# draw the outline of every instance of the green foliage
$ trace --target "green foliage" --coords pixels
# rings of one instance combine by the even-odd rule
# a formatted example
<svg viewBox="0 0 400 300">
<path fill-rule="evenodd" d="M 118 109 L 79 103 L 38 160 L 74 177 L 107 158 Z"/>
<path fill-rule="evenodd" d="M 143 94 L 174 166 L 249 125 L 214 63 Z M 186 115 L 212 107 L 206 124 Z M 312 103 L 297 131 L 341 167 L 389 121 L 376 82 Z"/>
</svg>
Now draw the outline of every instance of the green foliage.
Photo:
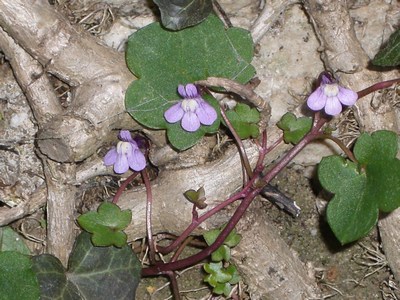
<svg viewBox="0 0 400 300">
<path fill-rule="evenodd" d="M 367 235 L 376 224 L 378 219 L 379 211 L 390 212 L 400 206 L 400 162 L 396 157 L 398 146 L 398 138 L 395 133 L 388 131 L 377 131 L 370 135 L 366 133 L 362 134 L 357 141 L 354 148 L 354 154 L 358 162 L 357 164 L 337 156 L 331 156 L 323 158 L 318 169 L 318 176 L 322 186 L 327 190 L 335 195 L 329 203 L 327 210 L 327 220 L 335 235 L 342 244 L 349 243 Z"/>
<path fill-rule="evenodd" d="M 399 29 L 393 33 L 390 38 L 385 48 L 378 52 L 378 53 L 375 57 L 372 62 L 375 65 L 387 67 L 388 66 L 396 66 L 400 65 L 400 29 Z"/>
<path fill-rule="evenodd" d="M 260 120 L 259 112 L 255 108 L 251 108 L 247 105 L 242 103 L 238 103 L 234 109 L 226 112 L 226 115 L 229 120 L 237 133 L 241 139 L 246 139 L 251 137 L 256 139 L 259 135 L 259 129 L 257 124 Z"/>
<path fill-rule="evenodd" d="M 46 254 L 38 256 L 33 258 L 34 268 L 40 283 L 41 293 L 41 299 L 97 299 L 134 299 L 136 289 L 140 279 L 140 273 L 141 265 L 130 247 L 126 245 L 121 248 L 111 247 L 97 247 L 93 246 L 90 240 L 90 234 L 83 232 L 78 236 L 69 260 L 69 269 L 65 270 L 60 261 L 53 256 Z"/>
<path fill-rule="evenodd" d="M 285 143 L 289 143 L 296 144 L 311 130 L 312 124 L 312 119 L 307 117 L 302 117 L 298 118 L 292 113 L 286 113 L 277 124 L 278 127 L 284 131 L 284 139 Z"/>
<path fill-rule="evenodd" d="M 0 300 L 29 300 L 40 299 L 40 290 L 38 281 L 35 273 L 32 268 L 32 262 L 29 256 L 20 253 L 15 251 L 5 251 L 0 253 Z"/>
<path fill-rule="evenodd" d="M 80 226 L 85 230 L 93 234 L 92 237 L 92 241 L 95 246 L 108 246 L 113 245 L 117 247 L 122 247 L 126 244 L 127 238 L 126 234 L 122 230 L 126 228 L 129 224 L 131 222 L 132 214 L 130 210 L 126 210 L 122 211 L 117 205 L 107 202 L 103 202 L 98 208 L 97 212 L 89 212 L 79 216 L 77 220 Z"/>
<path fill-rule="evenodd" d="M 209 283 L 213 288 L 213 293 L 220 295 L 223 294 L 228 297 L 232 289 L 232 285 L 236 284 L 240 281 L 240 277 L 235 266 L 229 263 L 228 267 L 224 267 L 222 261 L 229 262 L 231 255 L 231 248 L 235 247 L 241 240 L 241 236 L 233 229 L 222 244 L 217 250 L 212 253 L 211 258 L 212 262 L 204 265 L 204 270 L 209 274 L 205 277 L 204 281 Z M 208 245 L 212 245 L 215 241 L 225 226 L 220 229 L 216 229 L 210 230 L 204 233 L 203 236 Z"/>
<path fill-rule="evenodd" d="M 205 192 L 204 187 L 200 187 L 197 191 L 192 189 L 188 190 L 184 193 L 184 196 L 192 203 L 196 205 L 199 209 L 203 209 L 207 207 L 207 205 L 205 202 L 206 198 L 205 197 Z"/>
<path fill-rule="evenodd" d="M 20 253 L 23 254 L 29 255 L 30 251 L 19 234 L 14 231 L 11 227 L 7 226 L 5 227 L 0 227 L 0 252 L 9 251 L 15 251 Z"/>
<path fill-rule="evenodd" d="M 223 294 L 228 297 L 232 289 L 232 285 L 236 284 L 240 281 L 240 277 L 235 266 L 229 265 L 226 269 L 221 262 L 216 263 L 212 262 L 213 263 L 208 263 L 204 265 L 204 270 L 209 274 L 205 277 L 204 281 L 209 283 L 213 288 L 213 292 L 216 294 Z"/>
<path fill-rule="evenodd" d="M 235 229 L 233 229 L 229 234 L 225 240 L 223 244 L 226 245 L 231 248 L 235 247 L 239 243 L 241 239 L 241 235 L 237 233 Z M 203 234 L 203 236 L 207 244 L 209 245 L 213 244 L 225 226 L 219 229 L 213 229 L 208 231 Z"/>
<path fill-rule="evenodd" d="M 211 13 L 212 9 L 212 0 L 153 0 L 158 6 L 160 10 L 162 23 L 166 28 L 173 30 L 178 30 L 195 25 L 201 22 Z"/>
<path fill-rule="evenodd" d="M 220 123 L 219 106 L 216 100 L 207 94 L 202 97 L 214 107 L 218 114 L 218 118 L 211 126 L 201 126 L 197 132 L 187 132 L 183 130 L 179 122 L 170 125 L 164 118 L 164 112 L 175 103 L 181 99 L 177 92 L 177 85 L 191 83 L 211 76 L 229 78 L 244 84 L 251 79 L 255 73 L 255 69 L 250 63 L 253 56 L 253 45 L 249 31 L 237 28 L 225 29 L 223 24 L 216 16 L 210 15 L 205 21 L 196 26 L 175 32 L 169 31 L 162 28 L 159 23 L 153 23 L 139 30 L 129 37 L 127 46 L 126 57 L 128 67 L 139 79 L 134 81 L 128 88 L 125 99 L 126 109 L 136 121 L 152 129 L 166 129 L 168 138 L 172 145 L 179 150 L 188 149 L 207 133 L 217 132 Z"/>
</svg>

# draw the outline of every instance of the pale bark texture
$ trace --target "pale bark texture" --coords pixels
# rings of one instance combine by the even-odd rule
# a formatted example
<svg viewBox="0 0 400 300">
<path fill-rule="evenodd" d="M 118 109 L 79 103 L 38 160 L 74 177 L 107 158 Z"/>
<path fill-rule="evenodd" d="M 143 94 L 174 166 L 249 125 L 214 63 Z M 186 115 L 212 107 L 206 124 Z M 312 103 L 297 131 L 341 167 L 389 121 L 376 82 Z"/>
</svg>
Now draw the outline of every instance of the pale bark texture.
<svg viewBox="0 0 400 300">
<path fill-rule="evenodd" d="M 347 8 L 348 1 L 324 0 L 325 1 L 313 0 L 303 2 L 314 24 L 315 29 L 321 41 L 321 46 L 323 47 L 322 58 L 328 68 L 336 72 L 342 73 L 340 78 L 345 85 L 350 86 L 356 90 L 360 90 L 382 80 L 381 73 L 368 70 L 369 58 L 362 48 L 355 34 L 352 21 Z M 377 105 L 372 105 L 375 96 L 380 97 L 377 95 L 371 95 L 358 100 L 354 108 L 362 131 L 370 132 L 385 129 L 400 133 L 400 113 L 398 109 L 394 109 L 389 102 L 376 101 Z M 400 226 L 399 209 L 379 221 L 379 225 L 383 247 L 392 271 L 399 281 L 400 276 L 400 258 L 398 254 L 400 247 Z M 392 71 L 390 77 L 395 78 L 399 76 L 399 71 Z"/>
<path fill-rule="evenodd" d="M 129 117 L 124 107 L 124 95 L 128 86 L 135 78 L 126 67 L 124 55 L 103 45 L 101 41 L 74 25 L 70 24 L 69 20 L 45 1 L 0 0 L 0 47 L 9 61 L 17 81 L 27 97 L 38 128 L 37 143 L 43 165 L 43 175 L 46 182 L 32 193 L 30 200 L 14 208 L 0 208 L 0 224 L 4 225 L 33 212 L 47 203 L 48 251 L 66 263 L 75 235 L 75 205 L 79 185 L 90 178 L 113 173 L 111 168 L 106 169 L 97 153 L 98 149 L 116 138 L 116 129 L 140 130 L 153 142 L 150 160 L 161 172 L 151 185 L 154 200 L 153 215 L 153 233 L 163 232 L 181 233 L 191 221 L 192 205 L 182 194 L 187 190 L 205 187 L 208 206 L 206 210 L 226 199 L 242 187 L 242 166 L 235 146 L 231 146 L 216 160 L 209 162 L 206 158 L 210 151 L 210 143 L 201 144 L 185 152 L 178 153 L 167 144 L 164 132 L 154 132 L 143 128 Z M 244 239 L 236 250 L 234 257 L 254 299 L 307 299 L 320 297 L 316 281 L 309 275 L 305 266 L 283 241 L 259 207 L 256 199 L 238 227 Z M 367 70 L 369 59 L 356 37 L 351 19 L 346 5 L 348 1 L 318 0 L 304 0 L 303 4 L 321 43 L 322 59 L 328 69 L 341 74 L 341 82 L 355 90 L 360 90 L 381 79 L 380 73 Z M 367 131 L 386 128 L 398 131 L 399 115 L 385 102 L 371 108 L 371 98 L 366 98 L 357 103 L 355 110 L 361 127 Z M 146 190 L 142 187 L 125 192 L 119 202 L 122 208 L 132 210 L 133 219 L 127 230 L 129 241 L 145 237 L 145 222 Z M 297 1 L 274 1 L 266 1 L 260 17 L 253 24 L 253 37 L 258 42 Z M 394 273 L 398 276 L 399 262 L 396 257 L 399 247 L 400 221 L 395 213 L 380 221 L 381 232 L 385 250 Z M 71 89 L 70 104 L 62 108 L 56 95 L 48 74 L 69 85 Z M 232 214 L 235 204 L 220 214 L 204 222 L 196 233 L 222 225 Z M 291 146 L 281 145 L 267 156 L 266 166 L 278 158 Z M 245 142 L 247 153 L 252 164 L 257 160 L 258 150 L 257 145 L 251 142 Z M 280 138 L 281 131 L 274 127 L 268 130 L 268 145 Z"/>
</svg>

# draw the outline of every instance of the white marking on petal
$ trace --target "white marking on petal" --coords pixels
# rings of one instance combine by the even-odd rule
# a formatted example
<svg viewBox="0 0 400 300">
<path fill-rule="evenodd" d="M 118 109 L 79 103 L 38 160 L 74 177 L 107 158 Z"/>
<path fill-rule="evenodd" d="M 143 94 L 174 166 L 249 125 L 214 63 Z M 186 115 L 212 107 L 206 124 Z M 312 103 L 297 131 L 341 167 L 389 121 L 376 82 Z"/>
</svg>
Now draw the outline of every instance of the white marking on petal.
<svg viewBox="0 0 400 300">
<path fill-rule="evenodd" d="M 182 119 L 181 125 L 183 129 L 189 132 L 193 132 L 198 130 L 200 126 L 200 122 L 197 115 L 193 112 L 189 112 L 191 111 L 187 112 L 186 112 Z"/>
<path fill-rule="evenodd" d="M 325 107 L 325 113 L 328 115 L 334 116 L 340 114 L 340 113 L 342 110 L 342 106 L 338 98 L 336 97 L 330 97 L 329 99 L 328 97 Z"/>
</svg>

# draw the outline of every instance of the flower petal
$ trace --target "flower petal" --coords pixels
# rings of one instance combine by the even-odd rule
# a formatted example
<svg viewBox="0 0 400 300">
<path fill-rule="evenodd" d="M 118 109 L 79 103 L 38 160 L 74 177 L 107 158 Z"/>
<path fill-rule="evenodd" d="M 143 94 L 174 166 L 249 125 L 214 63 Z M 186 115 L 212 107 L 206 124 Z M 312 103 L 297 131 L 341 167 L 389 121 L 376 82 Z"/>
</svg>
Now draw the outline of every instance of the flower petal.
<svg viewBox="0 0 400 300">
<path fill-rule="evenodd" d="M 117 158 L 117 152 L 116 147 L 113 147 L 112 149 L 108 151 L 106 155 L 105 155 L 103 160 L 104 164 L 104 165 L 108 166 L 112 165 L 116 162 Z"/>
<path fill-rule="evenodd" d="M 183 129 L 189 132 L 193 132 L 199 129 L 200 125 L 200 122 L 197 115 L 193 112 L 189 112 L 191 111 L 185 113 L 182 119 L 181 125 Z"/>
<path fill-rule="evenodd" d="M 325 105 L 327 101 L 327 98 L 323 91 L 324 90 L 320 87 L 319 87 L 308 97 L 307 101 L 307 105 L 310 109 L 314 111 L 318 111 L 322 109 Z"/>
<path fill-rule="evenodd" d="M 131 133 L 127 130 L 121 130 L 119 134 L 119 139 L 125 142 L 134 142 L 134 140 L 132 138 Z"/>
<path fill-rule="evenodd" d="M 187 97 L 184 98 L 195 98 L 199 96 L 199 94 L 197 88 L 194 84 L 187 84 L 185 87 Z"/>
<path fill-rule="evenodd" d="M 321 84 L 330 84 L 334 83 L 334 81 L 331 76 L 327 73 L 323 73 L 325 74 L 322 74 L 321 79 Z"/>
<path fill-rule="evenodd" d="M 186 93 L 185 86 L 183 85 L 178 85 L 178 91 L 179 95 L 183 98 L 188 98 L 187 94 Z"/>
<path fill-rule="evenodd" d="M 114 169 L 115 173 L 120 174 L 122 174 L 126 172 L 129 168 L 129 166 L 127 156 L 126 154 L 119 154 L 114 165 Z"/>
<path fill-rule="evenodd" d="M 358 98 L 358 94 L 352 90 L 341 87 L 339 87 L 339 93 L 337 96 L 339 100 L 343 105 L 350 106 L 354 105 Z"/>
<path fill-rule="evenodd" d="M 182 101 L 179 101 L 179 102 L 170 107 L 169 109 L 165 111 L 164 116 L 167 122 L 172 123 L 174 123 L 182 119 L 182 118 L 184 114 L 184 110 L 182 109 L 181 104 Z"/>
<path fill-rule="evenodd" d="M 340 114 L 342 110 L 342 106 L 338 98 L 336 97 L 330 97 L 329 99 L 328 97 L 325 107 L 325 112 L 327 115 L 331 115 L 334 116 Z"/>
<path fill-rule="evenodd" d="M 199 105 L 198 109 L 197 107 L 196 113 L 201 124 L 206 125 L 210 125 L 214 123 L 214 122 L 217 118 L 217 114 L 214 108 L 204 100 L 200 100 L 202 101 L 198 101 Z"/>
<path fill-rule="evenodd" d="M 145 157 L 142 152 L 138 149 L 134 149 L 131 153 L 128 153 L 127 157 L 129 165 L 129 167 L 135 171 L 140 171 L 144 169 L 146 165 L 146 161 Z"/>
</svg>

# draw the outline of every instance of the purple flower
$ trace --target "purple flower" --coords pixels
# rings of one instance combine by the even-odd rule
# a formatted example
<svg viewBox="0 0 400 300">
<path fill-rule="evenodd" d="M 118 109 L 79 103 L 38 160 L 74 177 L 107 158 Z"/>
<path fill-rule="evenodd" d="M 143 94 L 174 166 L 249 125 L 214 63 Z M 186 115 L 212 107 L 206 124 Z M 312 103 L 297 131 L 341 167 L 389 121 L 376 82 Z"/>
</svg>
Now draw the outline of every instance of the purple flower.
<svg viewBox="0 0 400 300">
<path fill-rule="evenodd" d="M 115 173 L 121 174 L 126 172 L 130 168 L 136 171 L 140 171 L 144 169 L 146 165 L 146 160 L 143 153 L 140 150 L 137 143 L 131 136 L 130 132 L 127 130 L 121 130 L 119 136 L 120 141 L 118 142 L 117 146 L 108 151 L 104 158 L 104 164 L 107 166 L 114 165 L 114 169 Z"/>
<path fill-rule="evenodd" d="M 178 87 L 178 92 L 184 99 L 175 104 L 168 109 L 164 114 L 165 119 L 170 123 L 175 123 L 181 120 L 181 125 L 184 130 L 189 132 L 193 132 L 199 129 L 201 124 L 206 125 L 212 125 L 217 118 L 217 114 L 214 108 L 203 99 L 200 95 L 197 88 L 194 84 L 187 84 L 186 86 L 180 85 Z"/>
<path fill-rule="evenodd" d="M 340 114 L 342 110 L 342 105 L 350 106 L 354 105 L 358 97 L 357 93 L 351 90 L 342 87 L 327 74 L 322 74 L 321 78 L 322 77 L 320 85 L 308 98 L 307 105 L 310 109 L 314 111 L 320 111 L 323 107 L 326 114 L 334 116 Z"/>
</svg>

